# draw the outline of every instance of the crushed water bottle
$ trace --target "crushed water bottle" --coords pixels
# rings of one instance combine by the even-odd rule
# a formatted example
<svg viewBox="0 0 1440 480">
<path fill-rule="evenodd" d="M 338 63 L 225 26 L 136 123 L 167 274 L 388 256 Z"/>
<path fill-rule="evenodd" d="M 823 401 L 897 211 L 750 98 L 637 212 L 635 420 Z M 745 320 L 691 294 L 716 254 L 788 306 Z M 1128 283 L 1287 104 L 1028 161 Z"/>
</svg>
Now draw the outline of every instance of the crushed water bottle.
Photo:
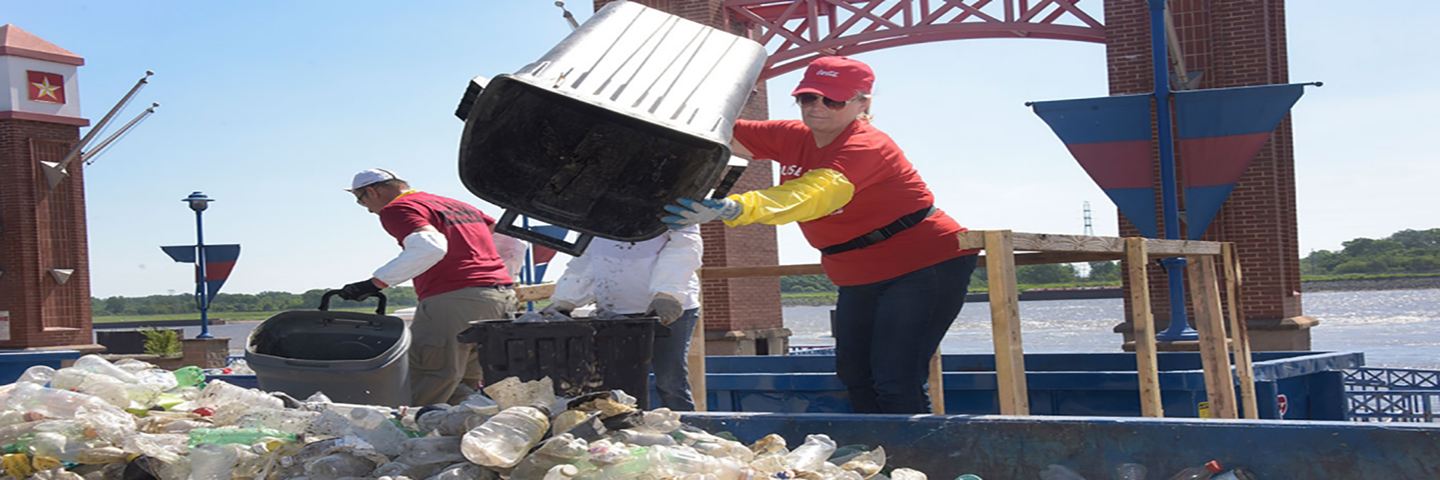
<svg viewBox="0 0 1440 480">
<path fill-rule="evenodd" d="M 305 473 L 312 480 L 338 480 L 345 477 L 366 477 L 378 466 L 370 460 L 347 453 L 340 452 L 321 457 L 305 465 Z"/>
<path fill-rule="evenodd" d="M 462 440 L 462 452 L 467 459 L 476 464 L 484 466 L 509 468 L 519 463 L 525 453 L 541 439 L 549 428 L 548 407 L 542 405 L 509 407 L 492 417 L 480 426 L 466 433 Z"/>
<path fill-rule="evenodd" d="M 137 383 L 138 379 L 134 374 L 116 366 L 99 355 L 92 354 L 83 356 L 75 361 L 71 368 L 112 377 L 127 383 Z"/>
<path fill-rule="evenodd" d="M 439 436 L 406 439 L 401 445 L 401 453 L 398 460 L 410 465 L 427 465 L 440 463 L 449 464 L 467 460 L 461 452 L 461 444 L 462 438 L 457 436 Z"/>
<path fill-rule="evenodd" d="M 572 435 L 567 433 L 548 439 L 534 452 L 525 457 L 514 469 L 510 475 L 511 480 L 543 480 L 546 474 L 555 467 L 561 465 L 574 465 L 583 461 L 588 455 L 589 446 L 585 440 L 576 438 Z M 588 469 L 595 467 L 587 465 Z M 577 475 L 580 470 L 576 468 Z"/>
<path fill-rule="evenodd" d="M 191 480 L 229 480 L 232 476 L 238 456 L 236 452 L 227 446 L 213 443 L 203 443 L 192 447 L 189 455 L 191 466 Z"/>
<path fill-rule="evenodd" d="M 267 438 L 276 439 L 284 441 L 296 441 L 296 435 L 268 428 L 197 428 L 188 431 L 189 444 L 193 446 L 205 443 L 251 445 Z"/>
<path fill-rule="evenodd" d="M 31 383 L 43 386 L 48 385 L 55 374 L 56 370 L 48 366 L 42 365 L 37 365 L 27 368 L 17 380 L 17 383 Z"/>
<path fill-rule="evenodd" d="M 354 433 L 374 446 L 377 451 L 388 457 L 399 455 L 401 451 L 401 444 L 409 438 L 399 427 L 390 421 L 391 417 L 373 408 L 354 408 L 349 411 L 349 419 Z"/>
<path fill-rule="evenodd" d="M 788 453 L 785 458 L 786 464 L 791 468 L 803 471 L 816 471 L 831 455 L 837 448 L 836 443 L 825 434 L 814 434 L 806 436 L 806 441 L 800 446 Z"/>
</svg>

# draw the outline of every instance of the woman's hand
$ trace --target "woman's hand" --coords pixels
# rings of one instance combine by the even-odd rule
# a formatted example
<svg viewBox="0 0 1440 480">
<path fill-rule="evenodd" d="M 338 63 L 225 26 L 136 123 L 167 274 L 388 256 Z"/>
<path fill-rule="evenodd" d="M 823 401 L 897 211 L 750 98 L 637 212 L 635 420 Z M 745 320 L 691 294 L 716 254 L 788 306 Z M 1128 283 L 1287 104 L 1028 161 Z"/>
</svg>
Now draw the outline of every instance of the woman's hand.
<svg viewBox="0 0 1440 480">
<path fill-rule="evenodd" d="M 728 198 L 720 199 L 709 199 L 702 201 L 697 201 L 685 198 L 678 199 L 678 205 L 666 205 L 664 210 L 677 215 L 661 217 L 661 221 L 665 223 L 670 230 L 678 230 L 693 225 L 705 223 L 716 219 L 727 220 L 732 220 L 738 217 L 743 211 L 743 207 L 737 202 Z"/>
</svg>

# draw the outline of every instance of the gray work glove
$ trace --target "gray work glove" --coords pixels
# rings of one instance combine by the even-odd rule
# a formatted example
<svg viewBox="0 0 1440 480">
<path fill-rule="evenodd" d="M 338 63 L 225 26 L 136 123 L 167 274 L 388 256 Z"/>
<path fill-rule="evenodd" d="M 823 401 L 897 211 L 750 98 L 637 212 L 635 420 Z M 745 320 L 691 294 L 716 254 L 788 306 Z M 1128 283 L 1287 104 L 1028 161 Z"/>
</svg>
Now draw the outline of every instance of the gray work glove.
<svg viewBox="0 0 1440 480">
<path fill-rule="evenodd" d="M 540 311 L 541 314 L 558 314 L 568 316 L 577 306 L 567 301 L 561 300 L 554 301 Z"/>
<path fill-rule="evenodd" d="M 650 304 L 645 315 L 652 315 L 658 317 L 661 323 L 667 326 L 673 323 L 683 314 L 683 306 L 678 300 L 669 295 L 662 293 L 657 293 Z"/>
</svg>

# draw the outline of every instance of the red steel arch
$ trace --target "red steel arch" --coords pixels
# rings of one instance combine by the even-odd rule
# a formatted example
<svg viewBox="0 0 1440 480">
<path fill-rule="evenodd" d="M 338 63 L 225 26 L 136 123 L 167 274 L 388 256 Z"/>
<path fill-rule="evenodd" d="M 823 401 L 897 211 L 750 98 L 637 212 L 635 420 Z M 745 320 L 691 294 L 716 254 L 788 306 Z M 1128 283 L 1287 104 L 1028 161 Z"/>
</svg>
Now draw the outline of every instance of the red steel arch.
<svg viewBox="0 0 1440 480">
<path fill-rule="evenodd" d="M 759 28 L 751 34 L 771 52 L 761 75 L 761 80 L 804 67 L 814 58 L 825 55 L 849 55 L 898 46 L 949 40 L 983 38 L 1040 38 L 1105 43 L 1105 29 L 1103 24 L 1077 6 L 1080 0 L 725 0 L 724 5 L 733 18 Z"/>
</svg>

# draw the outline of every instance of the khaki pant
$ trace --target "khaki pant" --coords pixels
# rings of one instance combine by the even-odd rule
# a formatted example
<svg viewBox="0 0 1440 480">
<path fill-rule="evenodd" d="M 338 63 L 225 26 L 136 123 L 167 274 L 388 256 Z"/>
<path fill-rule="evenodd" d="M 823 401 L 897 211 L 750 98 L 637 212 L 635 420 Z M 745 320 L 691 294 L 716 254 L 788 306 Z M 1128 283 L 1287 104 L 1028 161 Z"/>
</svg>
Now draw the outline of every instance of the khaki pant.
<svg viewBox="0 0 1440 480">
<path fill-rule="evenodd" d="M 514 290 L 509 288 L 471 287 L 428 297 L 420 301 L 411 325 L 412 343 L 408 358 L 413 405 L 418 406 L 445 403 L 455 404 L 472 394 L 483 377 L 476 345 L 457 341 L 457 334 L 466 329 L 470 321 L 507 318 L 516 303 Z"/>
</svg>

